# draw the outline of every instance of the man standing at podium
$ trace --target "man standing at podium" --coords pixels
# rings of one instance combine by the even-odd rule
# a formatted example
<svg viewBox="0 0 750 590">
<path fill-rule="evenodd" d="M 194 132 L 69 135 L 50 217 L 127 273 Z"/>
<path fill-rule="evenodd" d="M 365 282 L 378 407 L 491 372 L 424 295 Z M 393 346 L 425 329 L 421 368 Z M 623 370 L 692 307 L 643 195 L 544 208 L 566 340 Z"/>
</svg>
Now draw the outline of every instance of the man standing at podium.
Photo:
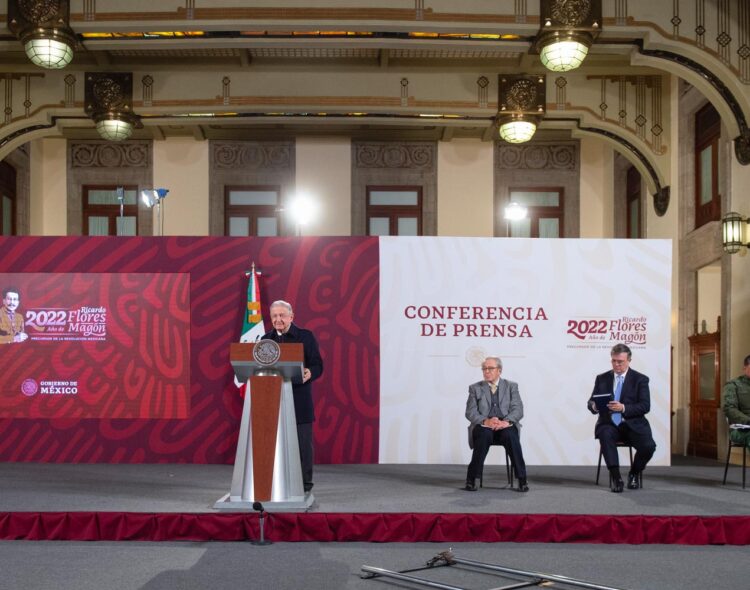
<svg viewBox="0 0 750 590">
<path fill-rule="evenodd" d="M 312 332 L 299 327 L 293 323 L 294 313 L 291 304 L 282 300 L 277 300 L 270 305 L 270 317 L 273 329 L 264 335 L 262 339 L 271 339 L 280 344 L 293 343 L 303 343 L 304 355 L 304 364 L 302 381 L 293 380 L 292 384 L 304 490 L 307 493 L 313 488 L 313 423 L 315 419 L 312 395 L 312 382 L 320 377 L 323 371 L 323 363 L 319 351 L 318 344 Z"/>
</svg>

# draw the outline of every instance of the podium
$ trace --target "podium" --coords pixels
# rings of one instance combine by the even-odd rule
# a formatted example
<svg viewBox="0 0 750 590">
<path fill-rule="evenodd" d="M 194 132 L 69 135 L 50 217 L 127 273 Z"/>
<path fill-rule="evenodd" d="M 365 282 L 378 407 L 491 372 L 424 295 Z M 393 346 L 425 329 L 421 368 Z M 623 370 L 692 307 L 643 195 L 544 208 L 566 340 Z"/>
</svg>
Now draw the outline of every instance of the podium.
<svg viewBox="0 0 750 590">
<path fill-rule="evenodd" d="M 312 493 L 305 494 L 303 487 L 292 386 L 292 382 L 302 382 L 304 353 L 302 344 L 278 344 L 269 340 L 262 340 L 256 343 L 231 343 L 230 348 L 230 361 L 239 380 L 248 383 L 244 403 L 230 492 L 216 502 L 213 508 L 221 510 L 251 510 L 255 502 L 260 502 L 266 510 L 289 511 L 309 509 L 315 499 Z"/>
</svg>

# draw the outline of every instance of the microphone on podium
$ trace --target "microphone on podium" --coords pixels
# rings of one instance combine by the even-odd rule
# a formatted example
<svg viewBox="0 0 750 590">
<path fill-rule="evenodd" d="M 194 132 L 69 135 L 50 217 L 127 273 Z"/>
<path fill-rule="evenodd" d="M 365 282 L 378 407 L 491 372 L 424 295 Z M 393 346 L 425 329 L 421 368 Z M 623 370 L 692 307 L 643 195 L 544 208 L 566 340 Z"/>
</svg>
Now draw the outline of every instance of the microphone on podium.
<svg viewBox="0 0 750 590">
<path fill-rule="evenodd" d="M 251 542 L 251 544 L 263 546 L 272 544 L 272 542 L 265 539 L 264 533 L 265 517 L 266 512 L 261 502 L 255 501 L 252 506 L 253 510 L 259 512 L 259 539 Z"/>
</svg>

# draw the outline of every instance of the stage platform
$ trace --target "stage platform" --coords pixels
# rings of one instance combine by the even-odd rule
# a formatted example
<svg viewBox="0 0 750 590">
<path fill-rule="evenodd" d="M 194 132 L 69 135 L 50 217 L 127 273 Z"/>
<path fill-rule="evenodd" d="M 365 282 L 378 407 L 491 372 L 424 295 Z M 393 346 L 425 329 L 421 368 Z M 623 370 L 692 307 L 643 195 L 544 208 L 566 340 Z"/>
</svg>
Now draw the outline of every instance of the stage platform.
<svg viewBox="0 0 750 590">
<path fill-rule="evenodd" d="M 727 486 L 722 486 L 723 463 L 674 457 L 672 467 L 653 467 L 644 472 L 644 489 L 616 494 L 609 492 L 605 470 L 599 486 L 594 485 L 596 467 L 528 466 L 530 492 L 523 494 L 508 488 L 503 467 L 486 466 L 484 488 L 472 493 L 461 490 L 466 468 L 462 465 L 320 465 L 315 468 L 315 504 L 307 513 L 270 513 L 266 523 L 266 535 L 275 541 L 484 542 L 545 542 L 723 544 L 750 545 L 750 489 L 741 489 L 741 467 L 731 466 Z M 222 465 L 137 465 L 0 463 L 0 539 L 63 540 L 211 540 L 234 541 L 258 538 L 258 513 L 221 513 L 212 509 L 213 503 L 228 491 L 233 467 Z"/>
</svg>

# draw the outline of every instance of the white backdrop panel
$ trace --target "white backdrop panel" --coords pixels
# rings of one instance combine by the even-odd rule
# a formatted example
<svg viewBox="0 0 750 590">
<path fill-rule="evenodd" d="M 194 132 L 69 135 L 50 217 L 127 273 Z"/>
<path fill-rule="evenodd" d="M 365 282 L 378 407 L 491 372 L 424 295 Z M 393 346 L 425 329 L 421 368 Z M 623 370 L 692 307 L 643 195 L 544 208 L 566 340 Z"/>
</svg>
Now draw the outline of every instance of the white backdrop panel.
<svg viewBox="0 0 750 590">
<path fill-rule="evenodd" d="M 380 463 L 468 463 L 470 457 L 464 413 L 469 384 L 481 380 L 480 364 L 485 356 L 501 356 L 504 366 L 502 377 L 518 382 L 525 410 L 521 438 L 528 465 L 595 465 L 599 446 L 593 439 L 595 417 L 585 409 L 596 375 L 610 369 L 609 350 L 616 342 L 626 342 L 633 350 L 632 368 L 650 376 L 651 410 L 648 416 L 658 448 L 651 465 L 669 465 L 670 403 L 671 241 L 662 240 L 526 239 L 396 237 L 380 239 L 380 324 L 381 346 Z M 491 452 L 487 463 L 497 463 L 503 453 Z M 504 311 L 514 315 L 509 319 L 498 319 Z"/>
</svg>

